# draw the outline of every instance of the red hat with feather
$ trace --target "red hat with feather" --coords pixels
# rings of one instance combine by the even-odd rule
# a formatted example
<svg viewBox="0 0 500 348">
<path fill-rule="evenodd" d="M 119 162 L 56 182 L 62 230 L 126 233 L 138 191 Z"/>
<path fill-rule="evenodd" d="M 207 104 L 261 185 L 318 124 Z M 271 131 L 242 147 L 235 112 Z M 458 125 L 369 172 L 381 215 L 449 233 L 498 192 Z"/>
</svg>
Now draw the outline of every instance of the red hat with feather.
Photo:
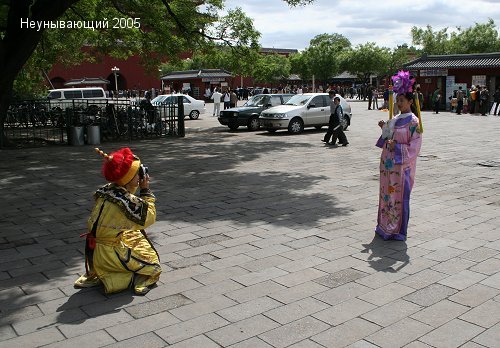
<svg viewBox="0 0 500 348">
<path fill-rule="evenodd" d="M 102 172 L 107 181 L 115 183 L 118 185 L 123 186 L 132 180 L 138 171 L 141 163 L 139 158 L 133 154 L 131 150 L 127 147 L 114 152 L 109 155 L 97 148 L 94 149 L 104 158 L 102 169 Z"/>
</svg>

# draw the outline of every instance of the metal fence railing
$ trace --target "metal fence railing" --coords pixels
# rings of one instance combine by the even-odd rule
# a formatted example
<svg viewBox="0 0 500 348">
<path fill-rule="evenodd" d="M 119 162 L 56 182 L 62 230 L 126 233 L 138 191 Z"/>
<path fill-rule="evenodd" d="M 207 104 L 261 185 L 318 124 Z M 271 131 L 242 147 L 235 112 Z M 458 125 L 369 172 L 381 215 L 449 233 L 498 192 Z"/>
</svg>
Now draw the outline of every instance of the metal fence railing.
<svg viewBox="0 0 500 348">
<path fill-rule="evenodd" d="M 14 142 L 38 144 L 37 143 L 67 144 L 70 131 L 72 127 L 100 126 L 100 141 L 126 140 L 154 138 L 165 136 L 184 136 L 184 113 L 182 97 L 178 97 L 178 104 L 162 104 L 154 106 L 146 100 L 116 99 L 81 99 L 65 100 L 64 103 L 45 100 L 25 100 L 11 102 L 4 124 L 4 131 L 7 138 Z"/>
</svg>

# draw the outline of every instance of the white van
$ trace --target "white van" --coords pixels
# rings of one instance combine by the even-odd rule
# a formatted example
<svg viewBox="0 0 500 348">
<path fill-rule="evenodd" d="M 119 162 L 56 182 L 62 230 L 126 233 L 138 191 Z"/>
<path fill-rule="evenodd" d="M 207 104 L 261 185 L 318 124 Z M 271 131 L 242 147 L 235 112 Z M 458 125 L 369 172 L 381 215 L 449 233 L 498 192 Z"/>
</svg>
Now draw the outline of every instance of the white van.
<svg viewBox="0 0 500 348">
<path fill-rule="evenodd" d="M 47 97 L 49 101 L 52 108 L 56 108 L 58 107 L 64 109 L 70 107 L 74 105 L 83 106 L 87 106 L 91 103 L 90 99 L 99 99 L 103 100 L 107 99 L 104 89 L 99 87 L 87 87 L 83 88 L 71 88 L 57 89 L 49 90 L 49 94 Z"/>
</svg>

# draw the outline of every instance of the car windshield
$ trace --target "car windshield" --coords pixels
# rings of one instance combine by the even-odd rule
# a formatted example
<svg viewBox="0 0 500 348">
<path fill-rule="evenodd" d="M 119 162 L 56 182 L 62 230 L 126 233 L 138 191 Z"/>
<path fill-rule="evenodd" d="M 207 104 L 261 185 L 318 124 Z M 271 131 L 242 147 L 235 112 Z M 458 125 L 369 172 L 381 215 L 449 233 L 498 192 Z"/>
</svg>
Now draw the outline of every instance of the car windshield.
<svg viewBox="0 0 500 348">
<path fill-rule="evenodd" d="M 249 99 L 244 105 L 245 106 L 253 107 L 260 106 L 264 106 L 265 101 L 266 103 L 267 96 L 265 95 L 256 95 Z"/>
<path fill-rule="evenodd" d="M 168 102 L 166 96 L 161 95 L 159 96 L 158 96 L 151 100 L 151 103 L 154 104 L 158 104 Z"/>
<path fill-rule="evenodd" d="M 285 105 L 291 105 L 300 106 L 305 104 L 310 100 L 311 96 L 305 95 L 295 95 L 286 102 Z"/>
</svg>

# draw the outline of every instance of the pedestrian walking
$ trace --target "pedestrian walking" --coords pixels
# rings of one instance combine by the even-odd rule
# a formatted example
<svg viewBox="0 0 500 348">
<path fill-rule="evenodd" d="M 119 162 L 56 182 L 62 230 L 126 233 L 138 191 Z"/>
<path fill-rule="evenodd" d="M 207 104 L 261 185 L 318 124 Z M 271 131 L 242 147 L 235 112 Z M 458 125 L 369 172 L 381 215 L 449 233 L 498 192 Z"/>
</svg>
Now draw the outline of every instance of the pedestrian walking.
<svg viewBox="0 0 500 348">
<path fill-rule="evenodd" d="M 374 88 L 372 93 L 372 106 L 373 110 L 377 110 L 379 109 L 378 104 L 378 90 L 375 88 Z"/>
<path fill-rule="evenodd" d="M 480 107 L 480 111 L 482 116 L 486 116 L 486 114 L 489 110 L 489 92 L 486 86 L 483 86 L 479 96 Z"/>
<path fill-rule="evenodd" d="M 346 136 L 344 132 L 344 125 L 345 121 L 342 107 L 340 104 L 340 97 L 336 96 L 334 91 L 330 91 L 329 95 L 332 100 L 330 107 L 330 113 L 329 126 L 327 131 L 322 141 L 329 144 L 331 137 L 332 139 L 331 145 L 336 146 L 337 138 L 343 146 L 347 146 L 349 143 Z"/>
<path fill-rule="evenodd" d="M 145 229 L 154 223 L 156 219 L 155 197 L 150 189 L 150 180 L 145 167 L 141 165 L 140 159 L 128 148 L 123 148 L 109 155 L 96 149 L 104 158 L 102 172 L 109 183 L 98 189 L 95 193 L 95 204 L 87 224 L 88 230 L 86 234 L 85 255 L 85 264 L 86 272 L 73 284 L 78 288 L 82 288 L 98 286 L 102 283 L 106 294 L 124 290 L 131 286 L 136 294 L 144 296 L 159 279 L 161 268 L 158 254 L 146 234 Z M 139 196 L 134 194 L 140 188 Z"/>
<path fill-rule="evenodd" d="M 468 109 L 470 114 L 473 114 L 474 112 L 476 103 L 478 98 L 477 97 L 477 88 L 473 85 L 472 85 L 469 91 L 470 100 Z"/>
<path fill-rule="evenodd" d="M 217 116 L 218 117 L 220 113 L 220 106 L 222 94 L 219 92 L 217 88 L 215 88 L 213 93 L 211 97 L 212 100 L 214 101 L 213 116 Z"/>
<path fill-rule="evenodd" d="M 367 90 L 368 106 L 368 110 L 371 110 L 372 108 L 373 89 L 372 88 L 370 85 Z"/>
<path fill-rule="evenodd" d="M 500 103 L 500 86 L 496 91 L 494 95 L 494 100 L 495 106 L 494 110 L 493 115 L 500 115 L 500 109 L 498 114 L 497 113 L 497 111 L 499 107 Z"/>
<path fill-rule="evenodd" d="M 228 90 L 226 90 L 223 95 L 224 109 L 229 109 L 230 107 L 230 91 Z"/>
<path fill-rule="evenodd" d="M 458 87 L 457 96 L 457 110 L 456 112 L 459 116 L 461 113 L 463 108 L 464 100 L 464 91 L 462 90 L 462 86 L 460 86 Z"/>
<path fill-rule="evenodd" d="M 417 159 L 422 143 L 422 136 L 419 132 L 419 118 L 410 110 L 413 103 L 413 94 L 410 80 L 408 84 L 404 83 L 401 88 L 395 92 L 397 96 L 397 105 L 401 113 L 387 122 L 381 121 L 377 124 L 384 130 L 376 145 L 382 149 L 380 165 L 380 181 L 378 217 L 375 232 L 385 240 L 393 239 L 402 241 L 406 240 L 410 208 L 410 196 L 414 183 Z"/>
<path fill-rule="evenodd" d="M 236 107 L 238 99 L 238 97 L 234 90 L 231 90 L 230 95 L 230 106 L 231 108 Z"/>
<path fill-rule="evenodd" d="M 439 108 L 442 96 L 441 93 L 440 88 L 437 88 L 433 95 L 434 109 L 434 110 L 436 114 L 439 114 Z"/>
</svg>

